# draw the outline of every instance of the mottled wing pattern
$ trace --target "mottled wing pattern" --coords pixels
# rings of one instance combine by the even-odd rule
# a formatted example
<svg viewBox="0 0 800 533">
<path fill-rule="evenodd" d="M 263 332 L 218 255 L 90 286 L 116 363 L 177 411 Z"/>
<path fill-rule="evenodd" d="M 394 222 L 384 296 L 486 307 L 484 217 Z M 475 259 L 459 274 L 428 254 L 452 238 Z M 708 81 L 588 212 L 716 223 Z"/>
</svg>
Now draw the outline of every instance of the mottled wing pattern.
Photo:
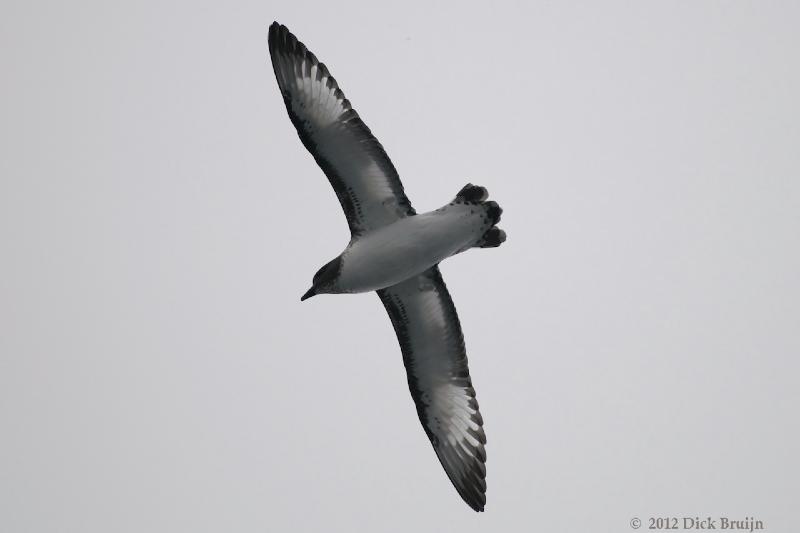
<svg viewBox="0 0 800 533">
<path fill-rule="evenodd" d="M 353 108 L 328 70 L 285 26 L 273 23 L 269 30 L 269 49 L 275 74 L 290 117 L 302 141 L 329 179 L 344 210 L 351 232 L 356 235 L 388 224 L 400 218 L 414 214 L 396 170 L 380 144 Z"/>
<path fill-rule="evenodd" d="M 475 511 L 483 511 L 486 499 L 485 465 L 486 457 L 484 445 L 486 441 L 475 393 L 470 379 L 463 336 L 454 305 L 437 266 L 419 275 L 390 287 L 377 291 L 391 319 L 400 343 L 411 393 L 416 405 L 420 420 L 446 473 L 461 496 Z"/>
</svg>

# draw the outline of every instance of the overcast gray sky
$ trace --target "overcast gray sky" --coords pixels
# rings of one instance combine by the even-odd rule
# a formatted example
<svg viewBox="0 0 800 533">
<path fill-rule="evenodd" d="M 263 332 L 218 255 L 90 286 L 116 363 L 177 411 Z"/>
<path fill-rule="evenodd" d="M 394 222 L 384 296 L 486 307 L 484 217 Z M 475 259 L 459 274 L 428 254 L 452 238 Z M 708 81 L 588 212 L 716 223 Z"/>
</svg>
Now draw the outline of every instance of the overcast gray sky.
<svg viewBox="0 0 800 533">
<path fill-rule="evenodd" d="M 633 517 L 709 515 L 761 519 L 772 532 L 790 531 L 797 520 L 800 293 L 800 8 L 795 2 L 488 2 L 455 4 L 351 2 L 11 2 L 4 2 L 0 19 L 0 147 L 0 531 L 9 532 L 519 531 L 626 532 Z M 441 268 L 459 310 L 488 439 L 488 504 L 482 516 L 469 510 L 448 482 L 418 422 L 393 330 L 376 295 L 325 296 L 299 303 L 316 269 L 340 252 L 349 238 L 346 222 L 327 180 L 300 144 L 280 98 L 268 60 L 267 27 L 275 19 L 285 24 L 324 61 L 393 160 L 418 212 L 444 205 L 468 181 L 484 185 L 503 207 L 508 240 L 501 248 L 471 251 L 444 262 Z"/>
</svg>

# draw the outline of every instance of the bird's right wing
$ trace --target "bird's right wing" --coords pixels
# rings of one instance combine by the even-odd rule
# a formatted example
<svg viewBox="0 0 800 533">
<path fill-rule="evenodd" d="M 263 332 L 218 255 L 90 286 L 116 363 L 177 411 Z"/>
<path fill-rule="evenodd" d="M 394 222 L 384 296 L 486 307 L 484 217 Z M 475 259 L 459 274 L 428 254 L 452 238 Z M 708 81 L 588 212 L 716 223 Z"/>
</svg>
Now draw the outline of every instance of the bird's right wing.
<svg viewBox="0 0 800 533">
<path fill-rule="evenodd" d="M 485 466 L 486 456 L 484 446 L 486 442 L 482 420 L 469 374 L 463 336 L 454 305 L 437 266 L 417 276 L 390 287 L 377 291 L 390 317 L 400 343 L 408 378 L 409 387 L 421 422 L 446 473 L 465 502 L 477 511 L 483 511 L 486 499 Z"/>
<path fill-rule="evenodd" d="M 288 112 L 301 140 L 327 176 L 335 191 L 345 213 L 351 232 L 355 235 L 389 224 L 400 218 L 414 214 L 396 170 L 383 148 L 355 111 L 328 70 L 285 26 L 273 23 L 269 30 L 269 49 L 276 78 Z"/>
</svg>

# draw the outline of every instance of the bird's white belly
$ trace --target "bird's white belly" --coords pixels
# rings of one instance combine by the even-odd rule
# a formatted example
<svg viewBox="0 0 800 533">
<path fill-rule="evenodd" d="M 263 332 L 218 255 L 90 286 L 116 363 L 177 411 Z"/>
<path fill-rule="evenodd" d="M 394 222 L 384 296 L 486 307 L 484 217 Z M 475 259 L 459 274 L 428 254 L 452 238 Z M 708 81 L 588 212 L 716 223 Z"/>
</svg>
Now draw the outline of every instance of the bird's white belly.
<svg viewBox="0 0 800 533">
<path fill-rule="evenodd" d="M 394 223 L 364 235 L 351 242 L 342 257 L 342 269 L 339 280 L 339 291 L 344 292 L 366 292 L 388 287 L 422 272 L 448 257 L 472 247 L 491 225 L 485 218 L 483 210 L 470 205 L 449 205 L 435 211 L 401 219 Z"/>
</svg>

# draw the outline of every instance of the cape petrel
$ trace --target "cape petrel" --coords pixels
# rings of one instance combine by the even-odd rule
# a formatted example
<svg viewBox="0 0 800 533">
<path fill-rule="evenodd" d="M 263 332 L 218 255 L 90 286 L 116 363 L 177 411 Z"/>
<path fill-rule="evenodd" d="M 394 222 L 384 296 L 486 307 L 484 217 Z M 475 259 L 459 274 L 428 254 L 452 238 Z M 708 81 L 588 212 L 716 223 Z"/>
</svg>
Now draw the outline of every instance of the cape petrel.
<svg viewBox="0 0 800 533">
<path fill-rule="evenodd" d="M 274 72 L 290 118 L 304 144 L 328 178 L 344 211 L 352 236 L 344 252 L 317 271 L 311 288 L 301 297 L 301 301 L 317 294 L 377 292 L 389 315 L 399 341 L 410 388 L 421 423 L 447 475 L 464 501 L 477 512 L 485 510 L 485 433 L 467 363 L 464 341 L 456 310 L 437 265 L 446 258 L 474 247 L 498 247 L 505 239 L 505 233 L 496 226 L 502 211 L 483 187 L 466 184 L 450 203 L 432 212 L 416 214 L 404 192 L 398 173 L 379 142 L 354 110 L 328 69 L 284 26 L 274 22 L 269 29 L 268 43 Z"/>
</svg>

